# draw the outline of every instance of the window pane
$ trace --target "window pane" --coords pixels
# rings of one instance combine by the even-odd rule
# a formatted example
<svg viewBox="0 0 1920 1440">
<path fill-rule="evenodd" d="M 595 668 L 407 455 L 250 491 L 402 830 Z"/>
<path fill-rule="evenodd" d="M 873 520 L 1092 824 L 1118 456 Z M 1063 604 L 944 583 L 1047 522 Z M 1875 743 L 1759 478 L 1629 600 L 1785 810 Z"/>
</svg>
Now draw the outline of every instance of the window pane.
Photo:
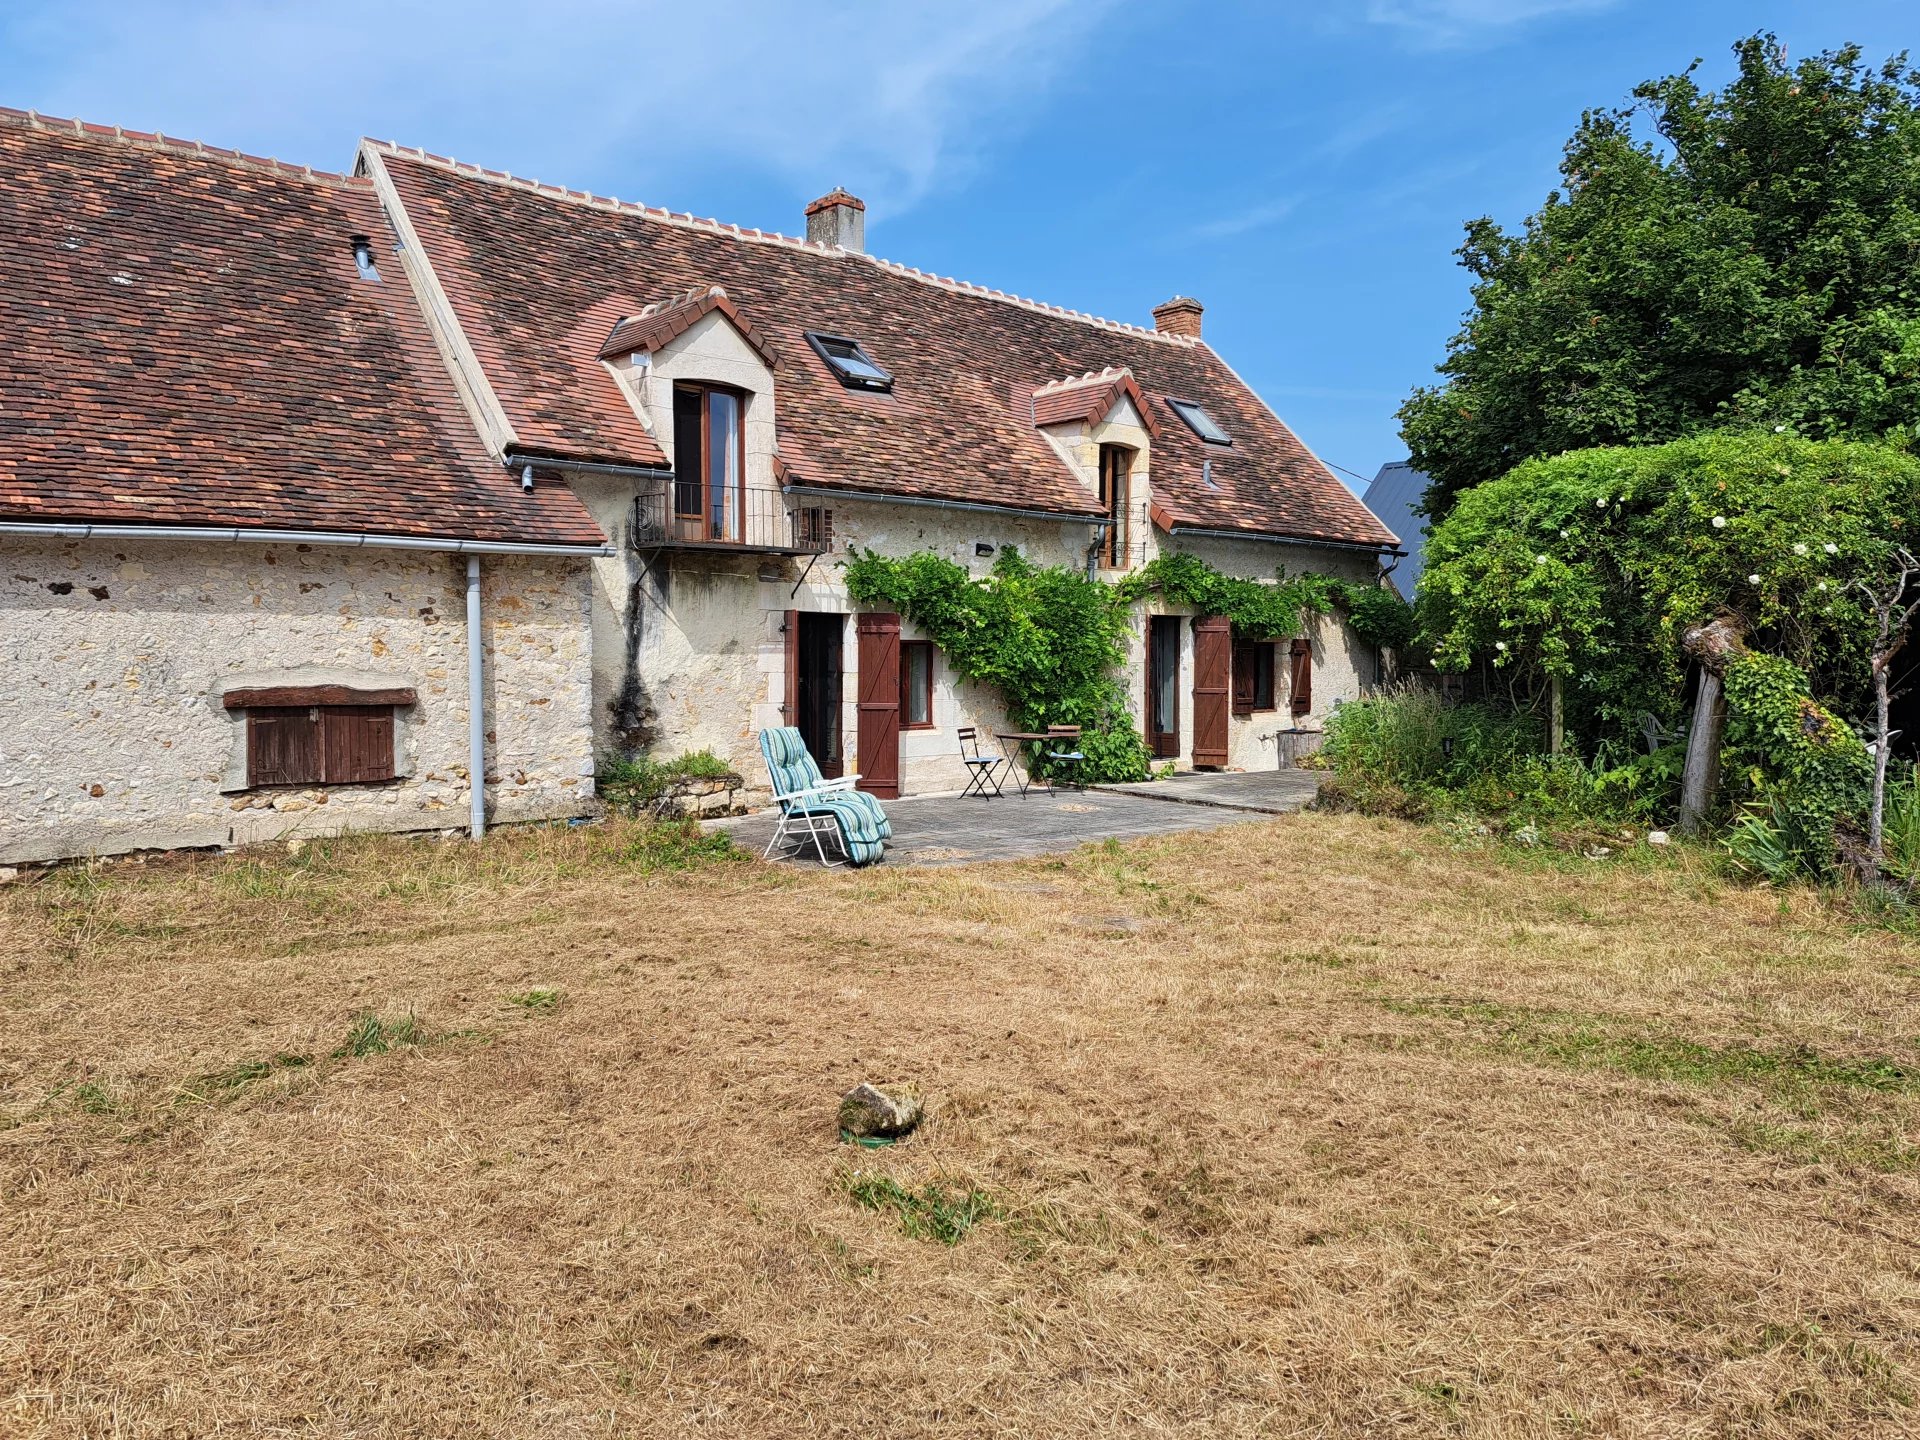
<svg viewBox="0 0 1920 1440">
<path fill-rule="evenodd" d="M 701 502 L 704 465 L 701 437 L 702 397 L 698 390 L 676 388 L 673 394 L 675 462 L 674 511 L 677 516 L 698 517 L 702 512 Z"/>
<path fill-rule="evenodd" d="M 708 393 L 709 420 L 708 441 L 710 449 L 708 460 L 709 492 L 709 536 L 716 539 L 738 538 L 738 488 L 740 430 L 738 397 L 728 392 L 712 391 Z"/>
<path fill-rule="evenodd" d="M 929 726 L 932 722 L 930 710 L 932 659 L 932 645 L 922 642 L 907 642 L 902 648 L 903 713 L 902 723 L 911 726 Z"/>
</svg>

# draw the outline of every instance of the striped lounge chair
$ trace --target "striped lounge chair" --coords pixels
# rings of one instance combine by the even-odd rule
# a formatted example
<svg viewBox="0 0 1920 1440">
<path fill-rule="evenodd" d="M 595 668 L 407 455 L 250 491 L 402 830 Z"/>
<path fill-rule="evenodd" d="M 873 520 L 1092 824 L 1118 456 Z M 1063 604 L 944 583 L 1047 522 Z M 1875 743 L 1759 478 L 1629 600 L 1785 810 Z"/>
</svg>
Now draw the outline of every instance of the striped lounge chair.
<svg viewBox="0 0 1920 1440">
<path fill-rule="evenodd" d="M 823 776 L 796 727 L 781 727 L 761 731 L 760 746 L 767 764 L 779 820 L 763 858 L 784 845 L 783 855 L 802 851 L 810 840 L 822 865 L 840 863 L 829 860 L 822 839 L 831 840 L 850 865 L 863 866 L 880 861 L 893 831 L 877 799 L 855 789 L 858 775 L 829 780 Z"/>
</svg>

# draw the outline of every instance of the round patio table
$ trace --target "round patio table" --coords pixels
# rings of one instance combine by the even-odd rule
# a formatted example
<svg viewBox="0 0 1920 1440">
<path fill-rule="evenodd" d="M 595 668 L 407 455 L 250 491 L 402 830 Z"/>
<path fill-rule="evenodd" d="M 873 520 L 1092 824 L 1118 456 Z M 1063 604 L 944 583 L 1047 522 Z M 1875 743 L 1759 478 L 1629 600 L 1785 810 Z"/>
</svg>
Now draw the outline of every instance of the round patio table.
<svg viewBox="0 0 1920 1440">
<path fill-rule="evenodd" d="M 1025 798 L 1032 782 L 1029 758 L 1025 747 L 1029 744 L 1056 738 L 1043 732 L 993 732 L 1007 760 L 1007 771 L 1015 780 L 1020 794 Z M 1002 776 L 995 793 L 1001 793 L 1006 776 Z"/>
</svg>

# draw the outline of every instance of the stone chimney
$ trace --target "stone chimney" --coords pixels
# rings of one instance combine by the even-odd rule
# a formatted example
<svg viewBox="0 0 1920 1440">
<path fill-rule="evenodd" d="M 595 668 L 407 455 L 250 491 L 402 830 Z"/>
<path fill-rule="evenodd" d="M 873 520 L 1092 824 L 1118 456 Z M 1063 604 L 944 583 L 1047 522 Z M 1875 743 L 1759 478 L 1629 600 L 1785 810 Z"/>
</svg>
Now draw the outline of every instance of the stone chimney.
<svg viewBox="0 0 1920 1440">
<path fill-rule="evenodd" d="M 864 202 L 837 186 L 832 191 L 806 206 L 806 237 L 809 241 L 857 253 L 864 253 Z"/>
<path fill-rule="evenodd" d="M 1176 296 L 1152 310 L 1156 330 L 1161 333 L 1196 339 L 1201 338 L 1203 308 L 1199 302 L 1191 297 Z"/>
</svg>

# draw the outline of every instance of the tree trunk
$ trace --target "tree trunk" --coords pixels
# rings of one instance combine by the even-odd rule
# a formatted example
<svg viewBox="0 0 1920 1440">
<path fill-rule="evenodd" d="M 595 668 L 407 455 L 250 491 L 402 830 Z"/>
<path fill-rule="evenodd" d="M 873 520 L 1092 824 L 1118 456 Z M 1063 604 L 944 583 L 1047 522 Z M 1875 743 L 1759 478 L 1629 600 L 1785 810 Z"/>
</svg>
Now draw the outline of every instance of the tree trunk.
<svg viewBox="0 0 1920 1440">
<path fill-rule="evenodd" d="M 1884 864 L 1883 841 L 1885 789 L 1890 756 L 1890 695 L 1888 675 L 1889 664 L 1876 654 L 1873 665 L 1876 702 L 1876 740 L 1867 851 L 1877 865 Z"/>
<path fill-rule="evenodd" d="M 1563 679 L 1556 674 L 1549 677 L 1550 689 L 1550 756 L 1557 757 L 1562 754 L 1564 747 Z"/>
<path fill-rule="evenodd" d="M 1720 676 L 1702 664 L 1693 718 L 1689 731 L 1677 828 L 1682 835 L 1698 834 L 1718 787 L 1720 750 L 1725 715 Z"/>
<path fill-rule="evenodd" d="M 1682 637 L 1682 649 L 1700 665 L 1700 677 L 1683 774 L 1679 814 L 1676 829 L 1683 835 L 1697 834 L 1718 790 L 1720 754 L 1726 714 L 1721 676 L 1728 661 L 1745 649 L 1738 622 L 1724 615 L 1704 625 L 1689 629 Z"/>
</svg>

